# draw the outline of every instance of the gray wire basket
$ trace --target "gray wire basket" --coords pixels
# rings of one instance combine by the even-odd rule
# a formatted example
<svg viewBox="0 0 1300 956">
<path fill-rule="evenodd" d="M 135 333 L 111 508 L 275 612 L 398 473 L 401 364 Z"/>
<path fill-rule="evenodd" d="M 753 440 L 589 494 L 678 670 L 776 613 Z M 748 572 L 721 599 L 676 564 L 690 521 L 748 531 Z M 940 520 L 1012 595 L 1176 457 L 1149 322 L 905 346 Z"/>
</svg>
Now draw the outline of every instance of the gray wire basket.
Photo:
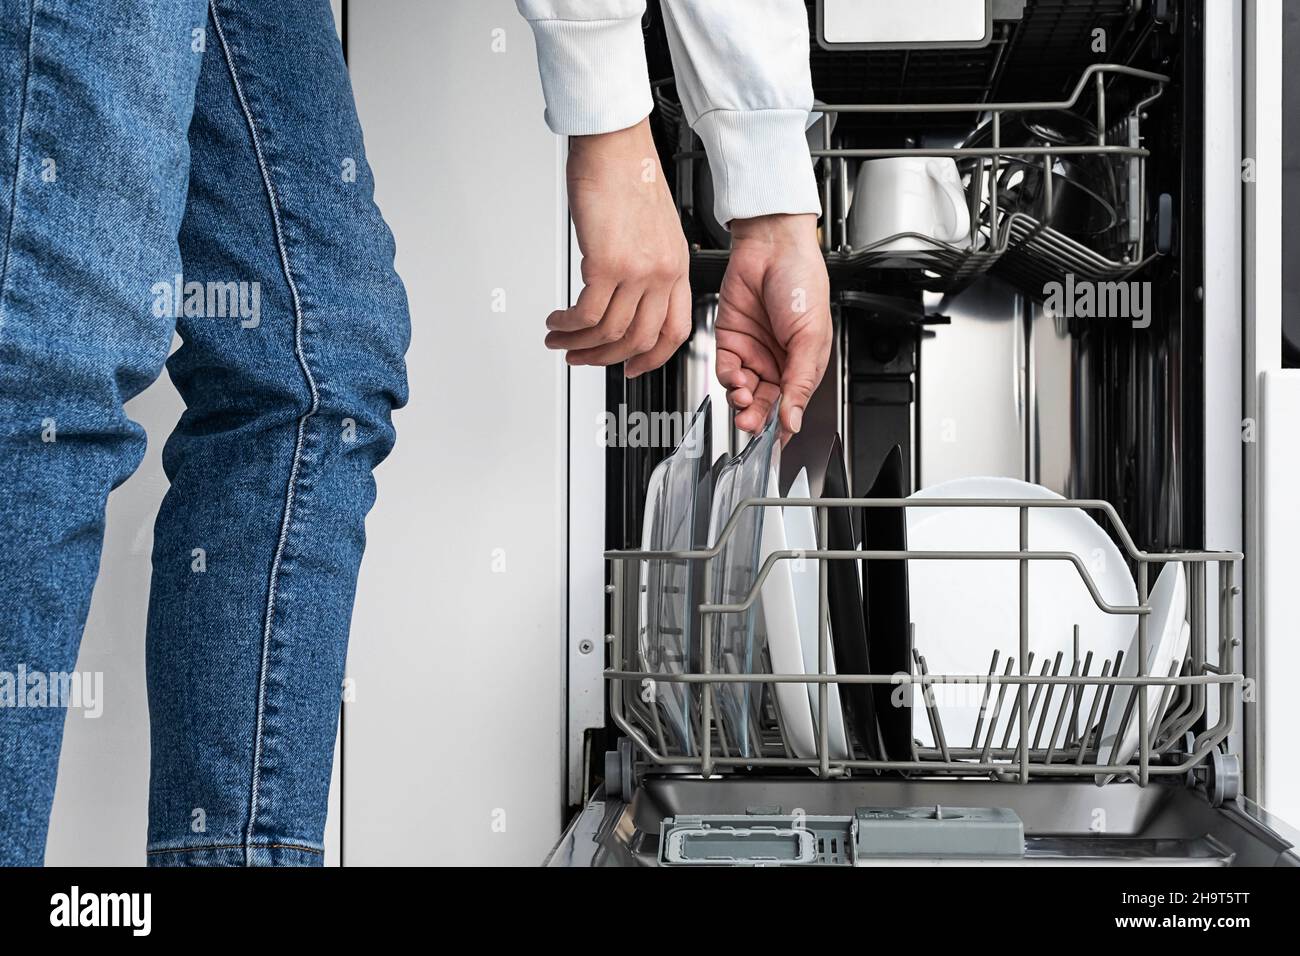
<svg viewBox="0 0 1300 956">
<path fill-rule="evenodd" d="M 1024 783 L 1032 779 L 1093 777 L 1098 784 L 1127 779 L 1146 786 L 1152 778 L 1185 776 L 1206 761 L 1232 733 L 1242 674 L 1236 670 L 1235 567 L 1242 554 L 1216 551 L 1155 554 L 1137 548 L 1112 505 L 1101 500 L 968 498 L 828 499 L 751 498 L 739 504 L 711 548 L 679 551 L 610 550 L 610 621 L 610 714 L 654 769 L 712 776 L 718 773 L 810 770 L 822 778 L 869 772 L 965 777 Z M 828 616 L 827 561 L 1014 561 L 1018 568 L 1019 635 L 1016 648 L 995 652 L 986 673 L 929 674 L 924 654 L 916 650 L 910 674 L 831 674 Z M 701 567 L 708 596 L 717 561 L 746 508 L 816 507 L 819 517 L 819 551 L 775 551 L 758 568 L 749 591 L 727 603 L 697 603 L 701 626 L 700 669 L 671 672 L 647 668 L 637 653 L 641 603 L 639 567 L 650 561 Z M 720 619 L 753 608 L 776 561 L 817 561 L 820 595 L 817 673 L 800 674 L 719 672 L 710 665 Z M 826 550 L 829 509 L 987 508 L 1018 509 L 1019 549 L 986 551 Z M 1031 562 L 1065 562 L 1073 567 L 1101 612 L 1136 617 L 1138 663 L 1135 674 L 1121 674 L 1121 658 L 1097 662 L 1075 649 L 1073 661 L 1058 653 L 1035 665 L 1029 611 Z M 828 739 L 831 684 L 890 684 L 917 688 L 933 735 L 933 746 L 916 745 L 911 759 L 864 759 L 851 744 L 849 758 L 834 757 Z M 779 707 L 766 707 L 758 752 L 740 755 L 721 731 L 715 698 L 721 685 L 756 684 L 769 690 L 779 683 L 818 684 L 816 757 L 795 757 L 782 730 Z M 1074 552 L 1031 549 L 1030 511 L 1055 507 L 1101 514 L 1133 568 L 1138 602 L 1131 606 L 1107 604 L 1085 562 Z M 1148 674 L 1151 568 L 1181 561 L 1187 576 L 1188 652 L 1168 674 Z M 944 735 L 944 704 L 935 699 L 935 686 L 972 683 L 982 687 L 981 719 L 968 746 Z M 665 682 L 690 688 L 692 743 L 683 747 L 667 734 L 656 686 Z M 1101 746 L 1101 729 L 1121 687 L 1132 687 L 1113 746 Z M 1209 568 L 1216 565 L 1217 627 L 1209 634 Z M 1120 742 L 1136 720 L 1138 746 L 1132 756 L 1121 753 Z M 1211 699 L 1217 689 L 1217 714 L 1210 725 Z M 993 732 L 1007 714 L 1001 741 Z M 1091 706 L 1080 705 L 1090 687 Z"/>
<path fill-rule="evenodd" d="M 833 148 L 829 123 L 822 123 L 822 147 L 810 151 L 819 164 L 823 211 L 822 246 L 831 278 L 852 278 L 882 266 L 911 267 L 921 287 L 938 292 L 958 289 L 991 270 L 1035 297 L 1043 297 L 1045 284 L 1065 281 L 1066 275 L 1088 282 L 1116 282 L 1126 278 L 1156 258 L 1157 252 L 1148 247 L 1145 161 L 1151 152 L 1141 145 L 1141 125 L 1148 107 L 1161 96 L 1169 76 L 1116 64 L 1093 64 L 1083 72 L 1070 96 L 1064 100 L 1003 103 L 929 103 L 818 105 L 821 114 L 969 113 L 989 116 L 992 144 L 982 147 Z M 963 242 L 950 243 L 916 232 L 897 233 L 855 249 L 849 241 L 849 161 L 904 156 L 949 157 L 972 166 L 967 191 L 971 226 Z M 1116 183 L 1116 222 L 1088 244 L 1049 225 L 1044 210 L 1052 208 L 1055 162 L 1093 156 L 1111 162 Z M 1046 111 L 1074 111 L 1090 88 L 1093 93 L 1092 120 L 1098 132 L 1096 142 L 1062 145 L 1006 145 L 1001 140 L 1006 117 Z M 1000 173 L 1007 163 L 1042 164 L 1041 210 L 1003 210 L 999 198 Z M 682 120 L 683 146 L 673 155 L 678 167 L 678 204 L 685 212 L 695 204 L 691 164 L 705 156 Z M 696 248 L 692 252 L 692 279 L 699 289 L 716 288 L 729 260 L 729 250 Z M 1108 113 L 1108 82 L 1149 83 L 1149 91 L 1118 117 Z M 914 248 L 901 253 L 894 247 L 904 239 Z"/>
</svg>

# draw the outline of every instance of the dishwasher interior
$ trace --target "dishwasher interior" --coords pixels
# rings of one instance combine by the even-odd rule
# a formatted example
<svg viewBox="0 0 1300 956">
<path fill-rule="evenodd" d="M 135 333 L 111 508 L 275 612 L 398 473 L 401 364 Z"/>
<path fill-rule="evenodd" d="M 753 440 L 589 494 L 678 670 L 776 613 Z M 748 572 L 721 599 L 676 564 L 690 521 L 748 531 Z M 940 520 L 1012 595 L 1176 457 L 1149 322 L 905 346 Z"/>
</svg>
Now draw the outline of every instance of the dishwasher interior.
<svg viewBox="0 0 1300 956">
<path fill-rule="evenodd" d="M 1298 863 L 1285 828 L 1240 793 L 1243 760 L 1240 553 L 1206 549 L 1204 466 L 1202 159 L 1203 11 L 1199 2 L 1025 0 L 993 3 L 986 43 L 967 48 L 841 49 L 819 43 L 817 2 L 808 2 L 817 111 L 807 134 L 822 196 L 821 240 L 829 271 L 836 334 L 831 364 L 798 434 L 779 452 L 779 489 L 807 474 L 817 550 L 789 549 L 734 569 L 726 556 L 727 535 L 789 503 L 772 490 L 743 496 L 721 536 L 667 551 L 642 551 L 647 488 L 673 444 L 622 443 L 606 452 L 607 727 L 588 742 L 590 796 L 550 858 L 551 865 L 832 865 L 925 862 L 1212 865 Z M 713 219 L 708 162 L 676 99 L 663 25 L 653 3 L 645 28 L 656 102 L 652 125 L 692 249 L 695 335 L 665 369 L 629 382 L 614 368 L 607 378 L 607 412 L 623 419 L 711 407 L 704 461 L 724 460 L 746 447 L 712 378 L 713 331 L 729 236 Z M 1015 608 L 986 665 L 946 674 L 928 665 L 915 589 L 927 562 L 962 573 L 978 562 L 1002 567 L 1014 582 Z M 867 164 L 920 157 L 959 187 L 952 231 L 869 231 Z M 818 642 L 813 667 L 783 674 L 757 606 L 780 562 L 808 562 L 818 586 Z M 1087 632 L 1042 642 L 1030 590 L 1048 563 L 1081 581 L 1097 607 L 1133 630 L 1129 653 L 1094 653 Z M 1065 512 L 1088 515 L 1136 588 L 1136 597 L 1117 602 L 1098 587 L 1105 562 L 1034 545 L 1039 529 Z M 966 552 L 928 551 L 906 540 L 925 509 L 1001 514 L 1013 540 Z M 833 589 L 856 579 L 863 601 L 875 666 L 832 668 Z M 1178 654 L 1150 670 L 1164 572 L 1177 573 L 1187 610 Z M 675 594 L 687 612 L 667 630 L 695 635 L 666 656 L 646 653 L 646 589 Z M 1036 492 L 910 498 L 914 491 L 992 476 Z M 808 691 L 816 740 L 801 747 L 783 702 L 790 687 Z M 979 633 L 980 606 L 953 614 L 957 630 Z M 909 586 L 913 608 L 889 606 Z M 753 659 L 727 656 L 739 639 Z M 843 476 L 832 474 L 842 444 Z"/>
</svg>

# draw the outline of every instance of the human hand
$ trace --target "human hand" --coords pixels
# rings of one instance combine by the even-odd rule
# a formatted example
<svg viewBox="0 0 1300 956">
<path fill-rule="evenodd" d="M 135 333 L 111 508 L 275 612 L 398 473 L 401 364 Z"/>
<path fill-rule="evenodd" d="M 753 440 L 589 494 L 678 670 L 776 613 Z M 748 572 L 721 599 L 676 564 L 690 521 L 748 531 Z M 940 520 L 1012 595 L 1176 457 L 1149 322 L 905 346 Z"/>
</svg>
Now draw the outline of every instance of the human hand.
<svg viewBox="0 0 1300 956">
<path fill-rule="evenodd" d="M 571 137 L 567 171 L 569 202 L 582 259 L 583 289 L 573 307 L 553 312 L 547 319 L 546 347 L 565 350 L 567 364 L 604 366 L 625 362 L 624 374 L 631 378 L 661 366 L 691 334 L 692 306 L 688 275 L 689 255 L 678 214 L 661 169 L 648 124 L 645 120 L 628 129 L 600 135 Z"/>
<path fill-rule="evenodd" d="M 772 215 L 731 222 L 732 246 L 728 267 L 722 283 L 716 322 L 716 377 L 728 390 L 728 400 L 737 411 L 735 426 L 750 433 L 760 431 L 776 398 L 783 398 L 780 414 L 783 439 L 800 430 L 804 409 L 822 378 L 828 363 L 833 334 L 829 300 L 829 280 L 816 233 L 816 215 Z"/>
</svg>

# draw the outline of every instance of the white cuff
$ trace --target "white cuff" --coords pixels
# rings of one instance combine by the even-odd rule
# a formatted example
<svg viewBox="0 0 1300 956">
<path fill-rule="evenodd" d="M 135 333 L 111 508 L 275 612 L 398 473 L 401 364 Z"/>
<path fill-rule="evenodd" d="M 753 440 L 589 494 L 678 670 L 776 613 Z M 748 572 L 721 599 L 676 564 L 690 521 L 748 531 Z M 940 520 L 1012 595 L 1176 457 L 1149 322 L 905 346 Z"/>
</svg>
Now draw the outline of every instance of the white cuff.
<svg viewBox="0 0 1300 956">
<path fill-rule="evenodd" d="M 588 135 L 627 129 L 651 113 L 652 103 L 640 17 L 621 19 L 591 20 L 531 19 L 536 42 L 541 76 L 546 103 L 546 121 L 553 132 L 562 135 Z"/>
<path fill-rule="evenodd" d="M 715 190 L 714 212 L 718 222 L 727 225 L 733 220 L 772 214 L 821 214 L 821 205 L 805 132 L 808 112 L 796 109 L 719 110 L 704 113 L 693 127 L 706 148 Z"/>
</svg>

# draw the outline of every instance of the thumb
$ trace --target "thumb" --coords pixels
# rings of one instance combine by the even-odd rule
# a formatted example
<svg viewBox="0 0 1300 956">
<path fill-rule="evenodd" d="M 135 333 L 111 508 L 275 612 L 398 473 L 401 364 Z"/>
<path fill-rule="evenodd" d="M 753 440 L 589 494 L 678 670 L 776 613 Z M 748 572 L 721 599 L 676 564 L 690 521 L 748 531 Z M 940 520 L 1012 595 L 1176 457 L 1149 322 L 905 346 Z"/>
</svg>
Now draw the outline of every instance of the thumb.
<svg viewBox="0 0 1300 956">
<path fill-rule="evenodd" d="M 816 324 L 812 324 L 797 331 L 786 347 L 786 359 L 782 373 L 781 384 L 782 406 L 781 410 L 782 426 L 790 434 L 798 433 L 801 427 L 804 410 L 821 381 L 829 360 L 831 338 Z"/>
</svg>

